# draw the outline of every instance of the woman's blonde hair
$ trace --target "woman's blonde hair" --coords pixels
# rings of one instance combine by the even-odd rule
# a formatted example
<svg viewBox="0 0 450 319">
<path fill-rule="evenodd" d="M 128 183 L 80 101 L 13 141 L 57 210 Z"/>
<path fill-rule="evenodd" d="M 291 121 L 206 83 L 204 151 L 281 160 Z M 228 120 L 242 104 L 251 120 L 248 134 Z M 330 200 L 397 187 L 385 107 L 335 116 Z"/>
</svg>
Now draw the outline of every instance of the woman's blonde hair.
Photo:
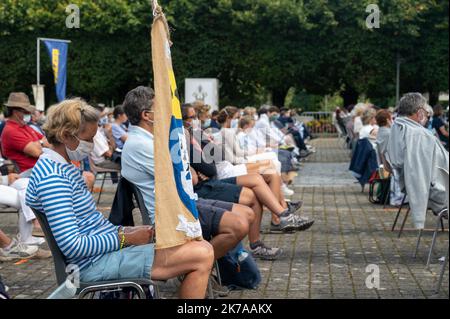
<svg viewBox="0 0 450 319">
<path fill-rule="evenodd" d="M 253 115 L 257 114 L 257 109 L 255 107 L 251 107 L 247 106 L 249 107 L 245 107 L 243 111 L 244 115 L 249 115 L 253 116 Z"/>
<path fill-rule="evenodd" d="M 361 117 L 361 119 L 363 123 L 363 125 L 368 125 L 372 119 L 376 117 L 376 111 L 373 109 L 371 108 L 364 111 Z"/>
<path fill-rule="evenodd" d="M 210 109 L 211 111 L 211 106 L 210 106 L 206 104 L 202 101 L 195 101 L 192 105 L 194 108 L 197 114 L 197 116 L 203 115 L 209 113 Z"/>
<path fill-rule="evenodd" d="M 76 136 L 79 132 L 83 130 L 85 123 L 99 122 L 99 113 L 96 109 L 89 105 L 83 100 L 79 98 L 72 99 L 68 99 L 50 107 L 47 113 L 47 117 L 46 122 L 43 126 L 43 130 L 45 131 L 48 142 L 52 144 L 61 144 L 65 134 Z"/>
</svg>

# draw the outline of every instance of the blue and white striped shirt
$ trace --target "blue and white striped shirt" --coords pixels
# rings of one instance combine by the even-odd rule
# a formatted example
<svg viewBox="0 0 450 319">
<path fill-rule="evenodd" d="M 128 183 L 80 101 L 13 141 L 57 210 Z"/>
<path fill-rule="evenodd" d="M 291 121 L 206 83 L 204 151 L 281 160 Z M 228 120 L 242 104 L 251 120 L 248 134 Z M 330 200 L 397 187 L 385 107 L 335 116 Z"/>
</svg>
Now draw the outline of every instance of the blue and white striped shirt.
<svg viewBox="0 0 450 319">
<path fill-rule="evenodd" d="M 119 250 L 120 244 L 118 237 L 118 227 L 113 225 L 97 210 L 92 196 L 89 192 L 78 168 L 68 163 L 64 158 L 54 151 L 46 148 L 32 171 L 26 195 L 26 205 L 45 213 L 58 246 L 67 259 L 68 263 L 77 265 L 80 270 L 96 261 L 106 253 Z"/>
</svg>

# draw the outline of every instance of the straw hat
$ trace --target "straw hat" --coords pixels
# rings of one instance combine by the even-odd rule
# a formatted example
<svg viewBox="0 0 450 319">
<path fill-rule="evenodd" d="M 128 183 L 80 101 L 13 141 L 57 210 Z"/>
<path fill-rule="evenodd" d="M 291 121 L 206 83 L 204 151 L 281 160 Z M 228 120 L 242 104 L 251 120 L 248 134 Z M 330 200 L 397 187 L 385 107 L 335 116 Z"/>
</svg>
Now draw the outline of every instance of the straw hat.
<svg viewBox="0 0 450 319">
<path fill-rule="evenodd" d="M 11 108 L 20 108 L 30 113 L 32 113 L 36 110 L 34 106 L 30 104 L 29 98 L 28 97 L 25 93 L 21 92 L 11 92 L 9 96 L 8 101 L 4 105 Z"/>
</svg>

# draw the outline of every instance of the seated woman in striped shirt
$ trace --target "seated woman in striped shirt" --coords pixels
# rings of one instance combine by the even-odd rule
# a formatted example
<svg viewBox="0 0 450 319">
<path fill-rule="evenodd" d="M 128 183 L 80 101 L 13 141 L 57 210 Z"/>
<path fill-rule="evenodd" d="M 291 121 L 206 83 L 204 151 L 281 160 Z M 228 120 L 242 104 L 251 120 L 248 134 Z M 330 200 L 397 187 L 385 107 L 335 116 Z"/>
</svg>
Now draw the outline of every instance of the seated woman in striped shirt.
<svg viewBox="0 0 450 319">
<path fill-rule="evenodd" d="M 28 188 L 26 201 L 28 205 L 45 214 L 57 243 L 68 263 L 76 265 L 80 270 L 80 281 L 90 282 L 128 278 L 145 278 L 157 280 L 166 280 L 181 275 L 186 275 L 179 292 L 181 298 L 204 298 L 208 280 L 214 257 L 213 250 L 210 244 L 204 241 L 187 243 L 181 246 L 173 248 L 170 258 L 155 251 L 153 244 L 149 244 L 152 234 L 151 227 L 124 227 L 112 225 L 97 209 L 94 201 L 79 171 L 70 161 L 80 161 L 89 156 L 93 148 L 93 139 L 96 134 L 99 117 L 97 111 L 80 99 L 71 99 L 51 107 L 48 113 L 47 121 L 43 128 L 52 147 L 45 150 L 33 169 Z"/>
</svg>

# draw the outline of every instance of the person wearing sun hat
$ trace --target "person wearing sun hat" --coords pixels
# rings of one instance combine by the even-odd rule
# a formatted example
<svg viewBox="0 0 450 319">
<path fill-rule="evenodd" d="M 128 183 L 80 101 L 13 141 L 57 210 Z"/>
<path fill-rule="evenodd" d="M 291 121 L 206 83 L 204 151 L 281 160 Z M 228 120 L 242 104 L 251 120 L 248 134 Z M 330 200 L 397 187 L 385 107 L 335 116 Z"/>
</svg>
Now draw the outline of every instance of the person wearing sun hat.
<svg viewBox="0 0 450 319">
<path fill-rule="evenodd" d="M 25 93 L 19 92 L 14 92 L 9 95 L 8 101 L 4 104 L 7 108 L 8 118 L 0 138 L 1 144 L 2 155 L 10 160 L 15 161 L 21 172 L 24 172 L 33 168 L 42 152 L 42 146 L 48 145 L 47 141 L 44 136 L 35 131 L 27 125 L 30 114 L 35 111 L 34 106 L 30 104 L 29 98 Z M 42 231 L 32 211 L 25 203 L 25 197 L 29 179 L 17 174 L 9 174 L 8 178 L 15 177 L 8 183 L 0 183 L 1 194 L 0 199 L 1 203 L 12 207 L 16 207 L 19 211 L 19 227 L 20 241 L 28 245 L 39 245 L 44 243 L 43 235 Z M 7 178 L 3 176 L 2 180 Z"/>
<path fill-rule="evenodd" d="M 22 92 L 14 92 L 9 95 L 8 101 L 4 104 L 7 108 L 8 112 L 8 119 L 3 130 L 1 137 L 2 154 L 9 159 L 16 162 L 21 172 L 31 169 L 35 164 L 42 153 L 42 147 L 48 145 L 46 138 L 41 134 L 35 131 L 27 125 L 33 112 L 35 111 L 35 107 L 31 105 L 28 96 Z"/>
</svg>

